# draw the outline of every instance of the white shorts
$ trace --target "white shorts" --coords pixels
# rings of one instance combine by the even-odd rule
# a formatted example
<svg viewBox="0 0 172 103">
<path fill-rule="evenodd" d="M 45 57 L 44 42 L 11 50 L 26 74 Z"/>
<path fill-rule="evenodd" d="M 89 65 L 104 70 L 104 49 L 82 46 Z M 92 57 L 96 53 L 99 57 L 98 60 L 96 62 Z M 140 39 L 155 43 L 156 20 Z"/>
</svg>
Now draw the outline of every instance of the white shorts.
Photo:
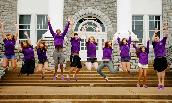
<svg viewBox="0 0 172 103">
<path fill-rule="evenodd" d="M 138 67 L 143 68 L 148 68 L 148 64 L 144 64 L 146 65 L 138 63 Z"/>
</svg>

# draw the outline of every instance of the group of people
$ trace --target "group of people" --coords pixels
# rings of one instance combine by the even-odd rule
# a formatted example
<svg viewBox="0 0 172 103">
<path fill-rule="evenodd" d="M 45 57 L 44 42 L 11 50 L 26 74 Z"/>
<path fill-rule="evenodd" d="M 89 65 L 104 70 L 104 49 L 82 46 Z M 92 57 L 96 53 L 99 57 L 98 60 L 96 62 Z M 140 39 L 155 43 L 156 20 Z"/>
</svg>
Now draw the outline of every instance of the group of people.
<svg viewBox="0 0 172 103">
<path fill-rule="evenodd" d="M 48 28 L 54 39 L 54 43 L 55 49 L 53 53 L 53 57 L 55 64 L 55 70 L 53 80 L 57 80 L 57 71 L 60 64 L 61 74 L 61 79 L 63 80 L 66 78 L 68 82 L 69 80 L 70 82 L 70 77 L 72 72 L 75 70 L 75 72 L 73 77 L 77 82 L 77 75 L 81 69 L 82 68 L 81 59 L 79 55 L 80 49 L 80 45 L 81 39 L 77 33 L 73 33 L 70 41 L 71 43 L 70 69 L 66 77 L 65 77 L 63 73 L 63 65 L 65 60 L 65 56 L 63 52 L 63 48 L 64 38 L 67 33 L 69 29 L 73 24 L 71 18 L 68 18 L 65 28 L 63 32 L 62 33 L 60 29 L 57 29 L 55 33 L 51 25 L 51 21 L 49 17 L 48 19 Z M 108 81 L 108 77 L 102 71 L 103 67 L 108 67 L 111 73 L 115 73 L 118 69 L 113 67 L 112 56 L 113 52 L 113 48 L 112 46 L 113 42 L 107 40 L 104 44 L 102 62 L 98 65 L 97 59 L 96 56 L 96 48 L 97 44 L 96 40 L 94 36 L 89 36 L 91 37 L 87 37 L 86 47 L 87 49 L 87 60 L 86 64 L 85 64 L 88 70 L 95 68 L 100 75 L 107 81 Z M 165 48 L 167 37 L 167 32 L 164 33 L 164 36 L 162 40 L 159 39 L 161 38 L 157 35 L 157 31 L 153 34 L 152 43 L 154 50 L 155 57 L 154 64 L 154 68 L 157 72 L 158 80 L 159 81 L 158 85 L 158 89 L 162 89 L 164 88 L 164 84 L 165 70 L 167 67 L 167 61 L 165 57 Z M 0 24 L 1 32 L 4 44 L 5 50 L 2 65 L 5 70 L 8 66 L 9 62 L 10 59 L 12 62 L 12 68 L 15 70 L 17 66 L 17 63 L 14 51 L 17 38 L 18 38 L 18 25 L 16 25 L 16 33 L 13 35 L 10 33 L 5 34 L 4 31 L 3 23 L 1 22 Z M 23 63 L 20 73 L 29 75 L 34 73 L 35 65 L 34 48 L 29 37 L 27 32 L 24 32 L 24 33 L 28 40 L 20 42 L 21 46 L 20 52 L 24 54 Z M 149 48 L 150 40 L 147 41 L 147 46 L 137 46 L 134 42 L 133 46 L 136 50 L 136 54 L 138 58 L 138 66 L 139 70 L 138 83 L 135 85 L 138 87 L 141 87 L 140 80 L 143 75 L 144 78 L 143 83 L 143 87 L 147 88 L 146 81 L 147 74 L 146 70 L 148 67 L 148 60 Z M 120 50 L 121 64 L 122 70 L 130 74 L 130 58 L 131 60 L 130 52 L 131 40 L 131 36 L 129 36 L 129 39 L 125 38 L 119 39 L 121 38 L 117 38 Z M 40 39 L 37 43 L 36 49 L 37 51 L 38 59 L 38 63 L 37 67 L 36 72 L 42 72 L 42 79 L 44 79 L 45 70 L 48 68 L 48 61 L 46 53 L 48 48 L 45 42 Z M 165 31 L 167 31 L 166 28 Z"/>
</svg>

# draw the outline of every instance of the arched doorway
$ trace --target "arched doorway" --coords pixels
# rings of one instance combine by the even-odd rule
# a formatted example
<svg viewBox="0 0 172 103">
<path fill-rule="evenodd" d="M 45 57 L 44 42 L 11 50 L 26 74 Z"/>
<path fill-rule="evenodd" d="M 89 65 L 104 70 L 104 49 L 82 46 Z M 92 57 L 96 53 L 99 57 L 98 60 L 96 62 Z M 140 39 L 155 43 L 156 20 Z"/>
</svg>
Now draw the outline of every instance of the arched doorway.
<svg viewBox="0 0 172 103">
<path fill-rule="evenodd" d="M 107 28 L 105 26 L 101 21 L 102 20 L 100 20 L 94 16 L 86 16 L 82 18 L 78 21 L 77 22 L 74 28 L 74 31 L 78 33 L 79 34 L 81 38 L 81 42 L 80 55 L 82 61 L 86 61 L 87 59 L 87 55 L 86 42 L 87 38 L 91 37 L 89 36 L 94 36 L 96 39 L 98 44 L 97 47 L 96 58 L 97 56 L 98 61 L 101 61 L 102 59 L 103 52 L 102 50 L 104 43 L 107 39 L 107 31 L 106 33 Z"/>
</svg>

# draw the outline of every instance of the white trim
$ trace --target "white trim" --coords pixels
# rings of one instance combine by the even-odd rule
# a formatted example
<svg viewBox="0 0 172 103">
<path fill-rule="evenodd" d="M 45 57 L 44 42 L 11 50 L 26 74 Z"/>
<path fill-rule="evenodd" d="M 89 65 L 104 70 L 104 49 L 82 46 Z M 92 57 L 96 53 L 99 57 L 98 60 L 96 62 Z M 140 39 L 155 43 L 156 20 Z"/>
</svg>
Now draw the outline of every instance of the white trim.
<svg viewBox="0 0 172 103">
<path fill-rule="evenodd" d="M 80 10 L 81 11 L 76 12 L 73 16 L 74 21 L 73 30 L 75 28 L 78 21 L 83 18 L 87 16 L 93 16 L 100 20 L 101 20 L 101 21 L 103 24 L 105 28 L 105 32 L 107 32 L 112 29 L 113 29 L 113 27 L 111 23 L 111 21 L 108 17 L 107 15 L 100 11 L 96 9 L 94 9 L 90 7 L 88 7 L 88 8 Z"/>
<path fill-rule="evenodd" d="M 99 29 L 100 27 L 100 32 L 102 32 L 102 28 L 99 23 L 93 20 L 86 20 L 80 24 L 78 28 L 79 32 L 85 23 L 86 25 L 87 22 L 91 22 L 95 23 L 98 27 Z M 95 30 L 94 32 L 96 32 Z"/>
<path fill-rule="evenodd" d="M 48 32 L 48 26 L 47 29 L 39 29 L 37 28 L 38 24 L 37 25 L 38 15 L 43 15 L 48 17 L 48 14 L 37 14 L 35 16 L 37 17 L 35 17 L 36 19 L 35 22 L 36 20 L 35 27 L 36 32 L 35 30 L 36 37 L 36 41 L 34 42 L 37 42 L 37 38 L 38 36 L 37 31 L 40 30 L 47 30 Z M 43 33 L 42 36 L 44 35 Z M 46 33 L 46 32 L 45 31 L 45 33 Z"/>
</svg>

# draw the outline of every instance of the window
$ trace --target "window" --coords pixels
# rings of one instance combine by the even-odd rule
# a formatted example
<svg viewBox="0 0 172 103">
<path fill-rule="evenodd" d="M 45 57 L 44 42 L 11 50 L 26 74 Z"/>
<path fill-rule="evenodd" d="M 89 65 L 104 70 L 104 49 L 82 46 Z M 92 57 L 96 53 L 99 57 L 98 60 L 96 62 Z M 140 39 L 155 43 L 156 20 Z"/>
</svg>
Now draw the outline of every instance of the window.
<svg viewBox="0 0 172 103">
<path fill-rule="evenodd" d="M 47 33 L 48 27 L 48 23 L 47 25 L 48 22 L 47 15 L 37 15 L 37 40 L 39 40 L 46 31 Z"/>
<path fill-rule="evenodd" d="M 140 42 L 142 42 L 143 34 L 143 16 L 132 16 L 132 31 L 137 35 Z"/>
<path fill-rule="evenodd" d="M 159 32 L 158 33 L 159 37 L 160 36 L 160 32 L 161 28 L 160 27 L 160 23 L 161 21 L 160 16 L 149 16 L 149 33 L 150 39 L 152 37 L 155 31 L 155 28 L 157 28 Z"/>
<path fill-rule="evenodd" d="M 31 19 L 31 15 L 19 15 L 19 40 L 26 40 L 26 36 L 25 38 L 24 32 L 27 31 L 30 37 L 30 25 Z"/>
<path fill-rule="evenodd" d="M 81 50 L 87 50 L 86 45 L 86 39 L 81 39 Z"/>
<path fill-rule="evenodd" d="M 82 31 L 83 29 L 84 27 L 85 29 L 85 31 L 88 32 L 105 32 L 105 27 L 103 23 L 97 18 L 92 16 L 87 16 L 89 17 L 85 17 L 79 20 L 77 23 L 74 31 Z M 82 28 L 79 27 L 82 26 Z"/>
</svg>

